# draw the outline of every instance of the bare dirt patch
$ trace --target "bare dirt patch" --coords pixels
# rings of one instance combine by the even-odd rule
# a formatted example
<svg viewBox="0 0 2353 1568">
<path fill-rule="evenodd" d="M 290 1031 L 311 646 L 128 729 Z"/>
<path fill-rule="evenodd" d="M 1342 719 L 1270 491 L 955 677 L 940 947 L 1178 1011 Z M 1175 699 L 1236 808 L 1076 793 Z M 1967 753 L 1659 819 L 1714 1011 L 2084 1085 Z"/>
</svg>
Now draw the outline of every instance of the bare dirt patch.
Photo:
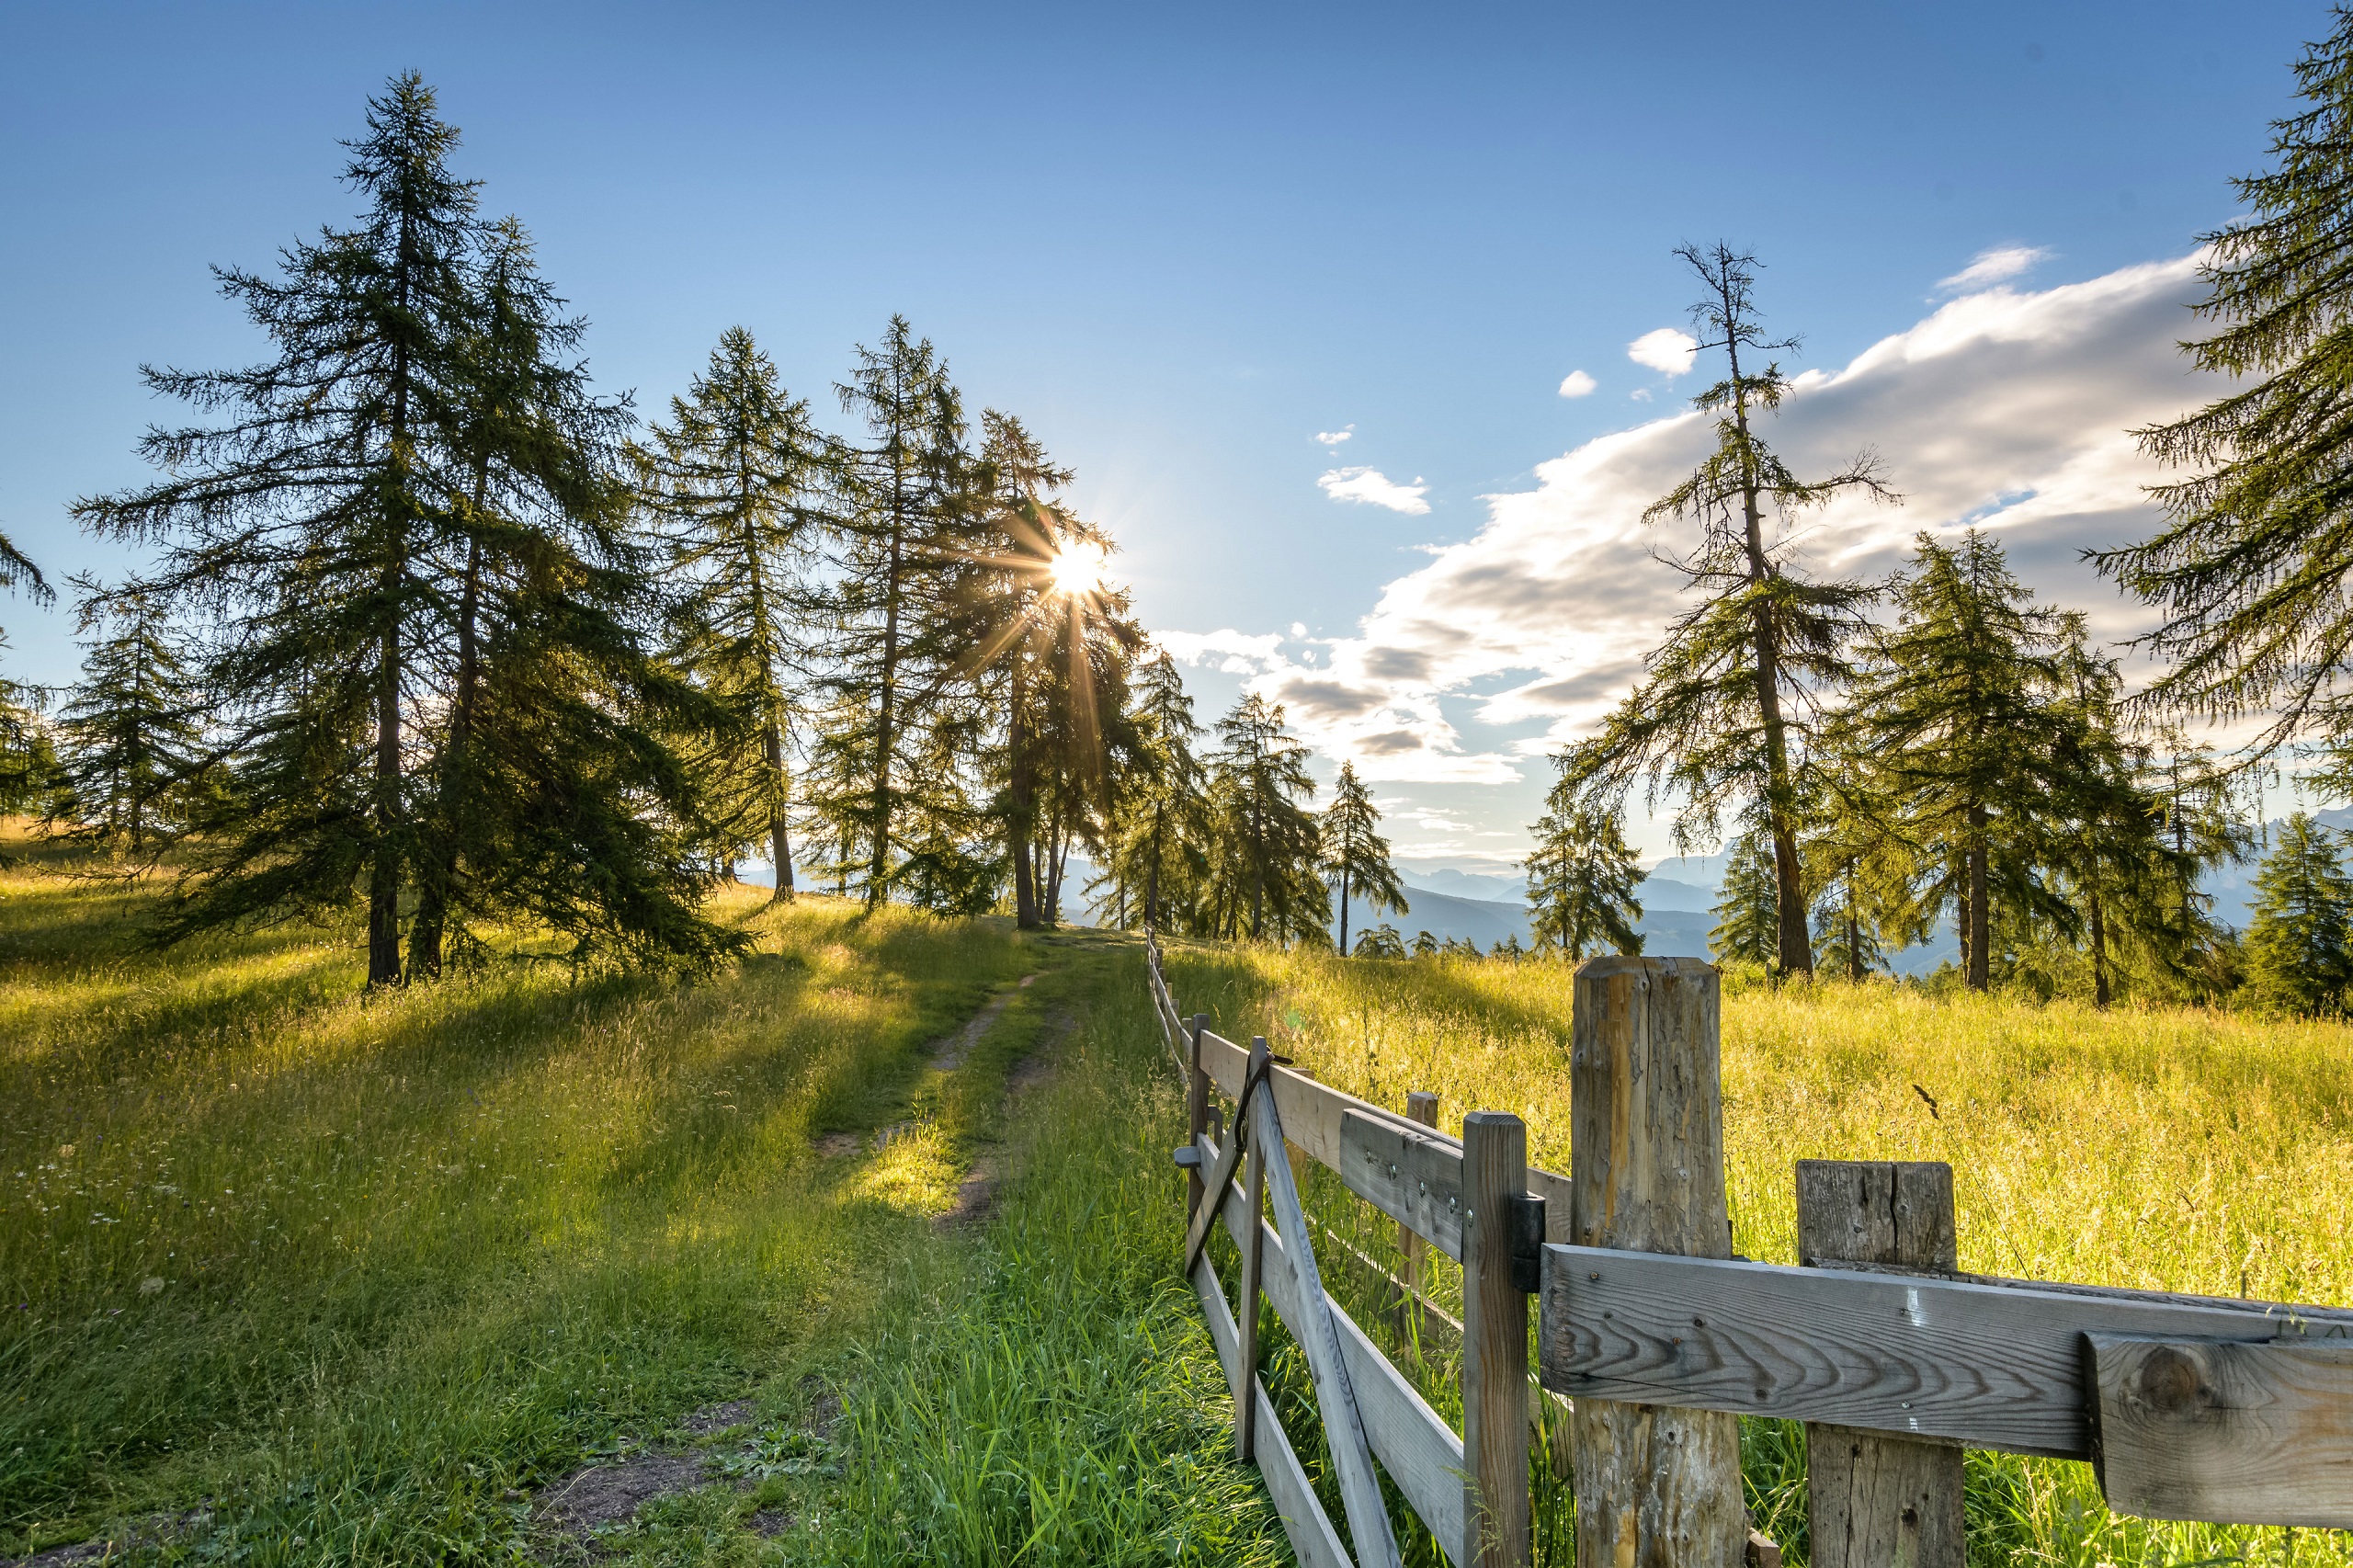
<svg viewBox="0 0 2353 1568">
<path fill-rule="evenodd" d="M 160 1545 L 168 1540 L 198 1528 L 210 1522 L 210 1513 L 200 1508 L 183 1512 L 157 1514 L 129 1522 L 118 1531 L 90 1540 L 54 1547 L 23 1558 L 0 1560 L 0 1568 L 72 1568 L 75 1565 L 107 1563 L 119 1561 L 134 1550 Z"/>
<path fill-rule="evenodd" d="M 708 1459 L 703 1453 L 642 1452 L 614 1461 L 585 1468 L 562 1481 L 542 1496 L 538 1511 L 541 1519 L 572 1536 L 585 1536 L 599 1527 L 630 1521 L 643 1505 L 659 1497 L 689 1491 L 709 1482 Z"/>
<path fill-rule="evenodd" d="M 703 1407 L 691 1414 L 680 1423 L 680 1430 L 689 1437 L 700 1437 L 712 1436 L 751 1423 L 756 1414 L 755 1401 L 745 1398 Z"/>
<path fill-rule="evenodd" d="M 992 1148 L 978 1155 L 960 1186 L 954 1205 L 933 1222 L 942 1230 L 968 1229 L 985 1222 L 995 1212 L 997 1190 L 1006 1174 L 1003 1151 Z M 1006 1082 L 1006 1096 L 1010 1105 L 1050 1080 L 1052 1070 L 1052 1053 L 1072 1030 L 1076 1019 L 1065 1009 L 1053 1012 L 1033 1050 L 1014 1066 Z"/>
</svg>

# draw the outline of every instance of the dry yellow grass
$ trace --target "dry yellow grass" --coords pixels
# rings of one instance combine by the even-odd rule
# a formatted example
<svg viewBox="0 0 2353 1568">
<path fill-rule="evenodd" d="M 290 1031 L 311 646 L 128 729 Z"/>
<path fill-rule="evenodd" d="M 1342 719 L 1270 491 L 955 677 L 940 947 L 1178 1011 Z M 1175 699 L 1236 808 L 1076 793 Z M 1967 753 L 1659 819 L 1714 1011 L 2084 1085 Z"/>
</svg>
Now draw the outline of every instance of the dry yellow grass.
<svg viewBox="0 0 2353 1568">
<path fill-rule="evenodd" d="M 2353 1028 L 2339 1023 L 2269 1021 L 2197 1010 L 2109 1010 L 1989 997 L 1934 999 L 1896 984 L 1732 989 L 1722 1006 L 1727 1180 L 1738 1251 L 1764 1260 L 1795 1262 L 1793 1162 L 1804 1158 L 1942 1159 L 1955 1168 L 1961 1266 L 1969 1270 L 2048 1279 L 2353 1306 Z M 1184 1009 L 1207 1011 L 1228 1036 L 1260 1034 L 1327 1083 L 1401 1108 L 1410 1089 L 1436 1091 L 1449 1129 L 1471 1108 L 1513 1110 L 1528 1121 L 1532 1161 L 1568 1170 L 1571 971 L 1562 964 L 1452 959 L 1377 961 L 1199 946 L 1171 954 L 1170 981 Z M 2009 1556 L 2073 1562 L 2180 1562 L 2254 1551 L 2257 1532 L 2143 1526 L 2106 1517 L 2086 1467 L 1972 1458 L 1972 1506 Z M 2262 1548 L 2343 1556 L 2353 1536 L 2307 1530 Z"/>
</svg>

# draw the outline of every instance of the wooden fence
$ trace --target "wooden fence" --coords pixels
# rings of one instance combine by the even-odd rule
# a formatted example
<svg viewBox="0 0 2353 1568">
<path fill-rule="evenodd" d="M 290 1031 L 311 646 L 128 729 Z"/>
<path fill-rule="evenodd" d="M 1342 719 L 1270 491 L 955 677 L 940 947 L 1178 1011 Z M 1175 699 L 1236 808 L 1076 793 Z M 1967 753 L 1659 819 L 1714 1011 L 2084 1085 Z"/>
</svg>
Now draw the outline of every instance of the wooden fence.
<svg viewBox="0 0 2353 1568">
<path fill-rule="evenodd" d="M 1965 1447 L 2092 1460 L 2111 1508 L 2148 1517 L 2353 1528 L 2353 1311 L 1966 1276 L 1958 1272 L 1951 1170 L 1936 1163 L 1797 1161 L 1800 1267 L 1733 1257 L 1722 1169 L 1718 975 L 1699 960 L 1604 958 L 1581 964 L 1574 977 L 1570 1176 L 1529 1166 L 1518 1118 L 1473 1110 L 1458 1140 L 1435 1129 L 1434 1099 L 1417 1094 L 1402 1115 L 1336 1091 L 1182 1014 L 1153 946 L 1147 953 L 1154 1006 L 1188 1088 L 1188 1223 L 1184 1263 L 1234 1392 L 1237 1451 L 1258 1463 L 1300 1562 L 1311 1568 L 1387 1568 L 1400 1558 L 1374 1461 L 1458 1565 L 1500 1568 L 1530 1561 L 1529 1429 L 1565 1426 L 1575 1505 L 1577 1568 L 1734 1568 L 1779 1554 L 1747 1526 L 1740 1482 L 1737 1415 L 1806 1422 L 1813 1568 L 1965 1568 L 1961 1455 Z M 1326 1290 L 1285 1146 L 1330 1168 L 1347 1190 L 1462 1266 L 1462 1433 L 1455 1434 Z M 1344 1507 L 1347 1541 L 1321 1506 L 1257 1375 L 1260 1300 L 1269 1302 L 1304 1354 Z M 1204 1244 L 1222 1223 L 1240 1252 L 1238 1306 L 1231 1304 Z M 1397 1300 L 1427 1312 L 1410 1244 Z M 1379 1268 L 1324 1232 L 1343 1267 Z M 1529 1381 L 1531 1295 L 1541 1390 Z"/>
</svg>

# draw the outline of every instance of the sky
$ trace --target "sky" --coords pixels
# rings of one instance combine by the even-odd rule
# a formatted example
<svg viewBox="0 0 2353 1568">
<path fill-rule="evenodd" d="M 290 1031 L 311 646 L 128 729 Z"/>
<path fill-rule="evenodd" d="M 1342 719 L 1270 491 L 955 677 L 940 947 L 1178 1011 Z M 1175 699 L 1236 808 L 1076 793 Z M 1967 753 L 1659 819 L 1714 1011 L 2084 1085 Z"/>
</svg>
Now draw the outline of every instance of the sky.
<svg viewBox="0 0 2353 1568">
<path fill-rule="evenodd" d="M 730 324 L 749 327 L 793 390 L 819 403 L 895 311 L 942 350 L 971 404 L 1017 413 L 1079 476 L 1071 497 L 1120 541 L 1112 565 L 1213 718 L 1247 686 L 1282 699 L 1327 778 L 1344 756 L 1372 779 L 1402 856 L 1493 870 L 1523 854 L 1556 749 L 1620 695 L 1678 603 L 1640 515 L 1705 445 L 1686 402 L 1709 376 L 1681 349 L 1694 286 L 1671 251 L 1720 238 L 1759 256 L 1759 301 L 1801 384 L 1768 435 L 1804 473 L 1875 449 L 1904 504 L 1837 506 L 1807 520 L 1807 563 L 1841 575 L 1883 575 L 1919 530 L 1992 529 L 2037 592 L 2120 640 L 2147 622 L 2077 558 L 2146 532 L 2148 469 L 2125 432 L 2210 396 L 2175 346 L 2196 330 L 2196 241 L 2235 213 L 2232 178 L 2260 168 L 2300 46 L 2330 27 L 2318 3 L 1431 6 L 0 5 L 0 527 L 54 576 L 134 570 L 123 548 L 76 534 L 70 502 L 142 482 L 139 433 L 180 415 L 140 385 L 141 363 L 216 368 L 261 358 L 262 342 L 214 290 L 210 266 L 269 267 L 279 246 L 351 215 L 339 147 L 389 74 L 420 70 L 465 136 L 455 164 L 537 236 L 543 271 L 587 320 L 597 381 L 658 417 Z M 57 609 L 0 602 L 13 676 L 63 684 L 78 662 L 69 594 Z M 1636 820 L 1637 845 L 1665 851 L 1665 822 Z"/>
</svg>

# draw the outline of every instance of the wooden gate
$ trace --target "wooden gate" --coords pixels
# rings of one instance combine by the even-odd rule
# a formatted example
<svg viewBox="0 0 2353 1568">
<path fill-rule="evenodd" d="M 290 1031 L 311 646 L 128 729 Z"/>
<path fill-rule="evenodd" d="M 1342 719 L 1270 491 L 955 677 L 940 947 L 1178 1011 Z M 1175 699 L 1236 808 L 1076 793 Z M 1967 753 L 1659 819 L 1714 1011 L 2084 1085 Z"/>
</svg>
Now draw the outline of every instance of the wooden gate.
<svg viewBox="0 0 2353 1568">
<path fill-rule="evenodd" d="M 1957 1272 L 1951 1170 L 1936 1163 L 1797 1162 L 1801 1267 L 1767 1266 L 1732 1256 L 1722 1172 L 1718 975 L 1699 960 L 1606 958 L 1581 964 L 1574 978 L 1571 1176 L 1527 1166 L 1525 1129 L 1515 1116 L 1472 1111 L 1459 1141 L 1437 1131 L 1426 1096 L 1404 1116 L 1336 1091 L 1181 1014 L 1153 946 L 1148 955 L 1154 1006 L 1188 1088 L 1188 1226 L 1184 1261 L 1234 1392 L 1237 1449 L 1259 1464 L 1301 1562 L 1319 1568 L 1399 1561 L 1375 1462 L 1457 1563 L 1489 1568 L 1529 1561 L 1529 1429 L 1564 1427 L 1575 1495 L 1578 1568 L 1734 1568 L 1779 1554 L 1748 1527 L 1741 1494 L 1737 1416 L 1768 1415 L 1807 1423 L 1813 1568 L 1964 1568 L 1961 1454 L 1964 1446 L 2093 1460 L 2111 1507 L 2145 1517 L 2234 1523 L 2353 1527 L 2353 1311 L 1989 1278 Z M 1285 1146 L 1330 1167 L 1347 1189 L 1463 1267 L 1463 1432 L 1458 1437 L 1325 1291 Z M 1347 1543 L 1319 1504 L 1256 1371 L 1259 1299 L 1269 1301 L 1305 1353 L 1344 1503 Z M 1222 1222 L 1240 1251 L 1238 1312 L 1203 1247 Z M 1530 1397 L 1528 1303 L 1537 1294 L 1541 1396 Z M 1230 1132 L 1213 1096 L 1235 1108 Z"/>
</svg>

